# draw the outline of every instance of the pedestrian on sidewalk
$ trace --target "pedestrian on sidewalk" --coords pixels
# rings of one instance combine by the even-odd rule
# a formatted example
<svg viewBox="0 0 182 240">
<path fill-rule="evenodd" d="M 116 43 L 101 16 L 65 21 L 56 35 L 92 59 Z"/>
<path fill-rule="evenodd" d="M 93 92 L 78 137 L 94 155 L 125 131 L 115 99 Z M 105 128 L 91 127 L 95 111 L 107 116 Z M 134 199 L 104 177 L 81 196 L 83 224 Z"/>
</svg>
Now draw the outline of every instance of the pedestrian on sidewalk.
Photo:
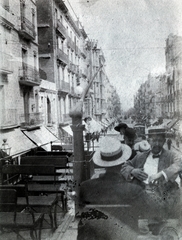
<svg viewBox="0 0 182 240">
<path fill-rule="evenodd" d="M 172 149 L 171 148 L 172 141 L 171 138 L 168 138 L 167 141 L 168 150 Z"/>
<path fill-rule="evenodd" d="M 176 145 L 179 149 L 179 138 L 177 136 L 176 141 Z"/>
</svg>

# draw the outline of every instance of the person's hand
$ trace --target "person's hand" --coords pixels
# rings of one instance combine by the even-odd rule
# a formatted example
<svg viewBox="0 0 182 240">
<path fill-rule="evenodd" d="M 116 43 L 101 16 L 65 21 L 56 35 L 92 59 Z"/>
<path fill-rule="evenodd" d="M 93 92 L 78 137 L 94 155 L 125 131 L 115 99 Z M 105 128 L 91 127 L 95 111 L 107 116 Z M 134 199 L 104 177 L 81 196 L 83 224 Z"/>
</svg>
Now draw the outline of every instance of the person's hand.
<svg viewBox="0 0 182 240">
<path fill-rule="evenodd" d="M 141 181 L 143 181 L 147 179 L 148 178 L 148 174 L 147 174 L 142 170 L 144 169 L 136 168 L 132 170 L 131 173 L 134 177 Z"/>
<path fill-rule="evenodd" d="M 163 176 L 162 172 L 159 172 L 159 173 L 149 176 L 149 181 L 148 179 L 149 183 L 151 183 L 155 184 L 159 178 L 160 180 L 161 176 L 162 178 Z"/>
</svg>

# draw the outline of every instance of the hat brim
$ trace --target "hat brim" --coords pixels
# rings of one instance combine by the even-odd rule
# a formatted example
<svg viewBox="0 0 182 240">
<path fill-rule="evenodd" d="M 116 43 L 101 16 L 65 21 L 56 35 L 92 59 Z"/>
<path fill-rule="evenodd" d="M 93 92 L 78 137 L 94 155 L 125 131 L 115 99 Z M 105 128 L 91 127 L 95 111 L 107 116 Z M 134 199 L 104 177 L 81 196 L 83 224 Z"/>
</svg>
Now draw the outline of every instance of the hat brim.
<svg viewBox="0 0 182 240">
<path fill-rule="evenodd" d="M 120 132 L 120 129 L 123 128 L 124 128 L 124 129 L 128 127 L 127 124 L 123 123 L 121 124 L 120 124 L 115 127 L 114 126 L 114 130 L 115 130 L 119 132 Z"/>
<path fill-rule="evenodd" d="M 120 128 L 122 127 L 116 127 L 113 129 L 117 131 L 120 132 Z"/>
<path fill-rule="evenodd" d="M 132 153 L 131 149 L 128 145 L 124 144 L 121 144 L 122 150 L 122 156 L 116 160 L 110 161 L 105 161 L 101 159 L 100 150 L 101 149 L 97 149 L 93 156 L 93 161 L 97 166 L 104 167 L 111 167 L 119 165 L 123 163 L 130 158 L 130 157 Z"/>
</svg>

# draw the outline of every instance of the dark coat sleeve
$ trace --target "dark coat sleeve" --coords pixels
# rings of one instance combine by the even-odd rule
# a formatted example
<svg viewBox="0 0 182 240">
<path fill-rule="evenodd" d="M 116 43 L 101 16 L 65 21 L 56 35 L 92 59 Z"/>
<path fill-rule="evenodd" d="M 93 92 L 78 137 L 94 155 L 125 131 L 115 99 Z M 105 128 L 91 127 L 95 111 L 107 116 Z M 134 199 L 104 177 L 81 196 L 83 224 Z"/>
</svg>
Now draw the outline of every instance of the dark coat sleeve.
<svg viewBox="0 0 182 240">
<path fill-rule="evenodd" d="M 159 165 L 159 171 L 163 171 L 166 174 L 168 181 L 175 181 L 180 171 L 182 171 L 182 159 L 175 154 L 171 152 L 167 151 L 166 150 L 164 156 L 161 156 L 162 159 L 158 160 L 160 161 Z"/>
<path fill-rule="evenodd" d="M 132 177 L 131 173 L 134 168 L 143 168 L 147 158 L 149 152 L 143 152 L 145 153 L 140 153 L 136 155 L 133 159 L 126 162 L 123 166 L 121 170 L 121 173 L 123 176 L 127 181 L 132 181 L 133 179 L 133 175 Z"/>
</svg>

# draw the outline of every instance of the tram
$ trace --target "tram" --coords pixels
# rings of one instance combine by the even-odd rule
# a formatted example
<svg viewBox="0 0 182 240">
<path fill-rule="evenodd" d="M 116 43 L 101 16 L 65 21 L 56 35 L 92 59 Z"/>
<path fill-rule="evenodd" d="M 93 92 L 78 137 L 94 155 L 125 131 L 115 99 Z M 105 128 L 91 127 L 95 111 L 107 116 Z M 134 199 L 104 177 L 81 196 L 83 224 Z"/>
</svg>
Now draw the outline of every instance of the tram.
<svg viewBox="0 0 182 240">
<path fill-rule="evenodd" d="M 141 123 L 138 123 L 134 125 L 134 129 L 136 130 L 137 137 L 137 141 L 141 141 L 145 135 L 146 131 L 145 133 L 145 125 Z"/>
</svg>

